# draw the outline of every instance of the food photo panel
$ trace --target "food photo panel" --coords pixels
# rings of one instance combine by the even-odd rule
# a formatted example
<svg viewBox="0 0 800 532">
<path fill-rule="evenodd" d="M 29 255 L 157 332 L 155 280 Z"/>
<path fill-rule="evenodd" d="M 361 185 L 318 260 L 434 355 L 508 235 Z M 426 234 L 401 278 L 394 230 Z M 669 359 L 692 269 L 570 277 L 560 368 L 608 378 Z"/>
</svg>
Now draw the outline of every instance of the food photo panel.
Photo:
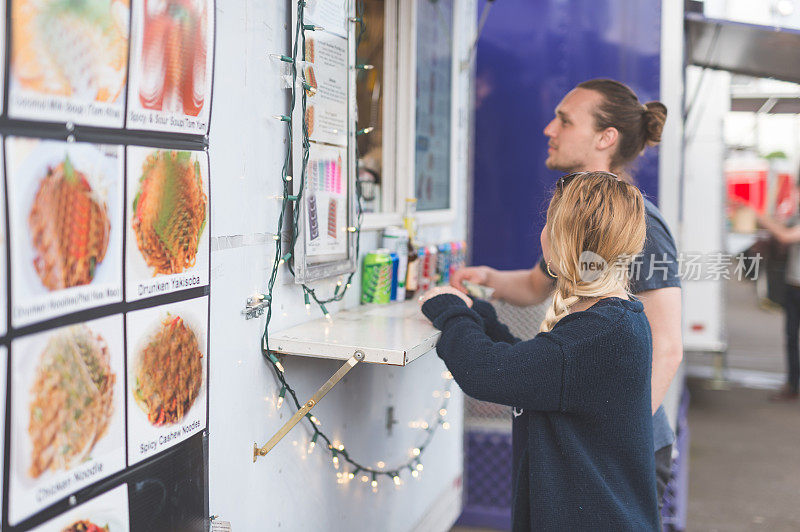
<svg viewBox="0 0 800 532">
<path fill-rule="evenodd" d="M 12 324 L 17 327 L 77 311 L 122 301 L 122 263 L 123 211 L 122 146 L 116 146 L 11 137 L 6 139 L 7 177 L 9 199 L 12 293 Z"/>
<path fill-rule="evenodd" d="M 130 80 L 128 102 L 128 129 L 198 134 L 205 135 L 208 131 L 211 99 L 214 33 L 214 0 L 133 0 L 133 13 Z"/>
<path fill-rule="evenodd" d="M 10 0 L 11 4 L 11 46 L 9 92 L 9 114 L 11 118 L 39 120 L 49 122 L 65 122 L 106 127 L 123 127 L 124 121 L 129 35 L 130 0 Z"/>
<path fill-rule="evenodd" d="M 123 484 L 68 511 L 56 517 L 33 529 L 32 532 L 129 532 L 129 509 L 127 484 Z"/>
<path fill-rule="evenodd" d="M 126 299 L 131 301 L 207 285 L 209 281 L 210 240 L 208 226 L 209 212 L 208 189 L 208 158 L 206 152 L 129 147 L 127 160 L 126 259 Z"/>
<path fill-rule="evenodd" d="M 208 296 L 132 312 L 127 314 L 128 426 L 128 462 L 132 465 L 173 446 L 205 429 L 207 396 Z"/>
<path fill-rule="evenodd" d="M 12 386 L 11 409 L 9 521 L 15 524 L 78 490 L 125 468 L 125 408 L 124 387 L 125 377 L 123 320 L 121 314 L 17 338 L 11 344 L 11 372 Z"/>
</svg>

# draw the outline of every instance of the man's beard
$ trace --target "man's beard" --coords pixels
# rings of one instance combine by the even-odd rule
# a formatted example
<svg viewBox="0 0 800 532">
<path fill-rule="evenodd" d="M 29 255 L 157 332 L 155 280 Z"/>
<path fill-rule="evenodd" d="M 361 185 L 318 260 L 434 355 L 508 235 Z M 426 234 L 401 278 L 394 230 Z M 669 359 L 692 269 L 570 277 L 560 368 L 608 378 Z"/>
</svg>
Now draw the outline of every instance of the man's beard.
<svg viewBox="0 0 800 532">
<path fill-rule="evenodd" d="M 579 165 L 574 165 L 560 164 L 555 161 L 551 161 L 552 157 L 548 157 L 545 162 L 545 164 L 548 169 L 562 172 L 567 173 L 573 172 Z"/>
</svg>

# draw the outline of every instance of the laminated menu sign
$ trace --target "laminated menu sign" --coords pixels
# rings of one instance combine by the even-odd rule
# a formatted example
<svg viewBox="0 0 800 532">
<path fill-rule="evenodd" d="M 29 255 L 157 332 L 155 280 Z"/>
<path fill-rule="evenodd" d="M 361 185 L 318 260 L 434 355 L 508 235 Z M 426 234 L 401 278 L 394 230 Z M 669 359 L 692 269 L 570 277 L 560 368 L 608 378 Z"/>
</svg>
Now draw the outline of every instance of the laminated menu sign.
<svg viewBox="0 0 800 532">
<path fill-rule="evenodd" d="M 170 150 L 136 147 L 129 147 L 127 161 L 126 254 L 126 299 L 130 301 L 207 285 L 209 281 L 210 240 L 208 226 L 208 158 L 206 152 Z"/>
<path fill-rule="evenodd" d="M 132 465 L 175 445 L 206 428 L 208 297 L 202 297 L 129 313 L 127 317 L 128 425 L 128 462 Z"/>
<path fill-rule="evenodd" d="M 304 16 L 306 23 L 311 23 L 322 27 L 326 31 L 343 37 L 347 37 L 348 13 L 348 6 L 349 0 L 315 0 L 311 2 L 307 2 L 307 6 Z"/>
<path fill-rule="evenodd" d="M 313 88 L 307 92 L 305 119 L 310 140 L 343 146 L 347 143 L 348 125 L 347 117 L 348 105 L 348 48 L 346 39 L 322 32 L 307 32 L 304 55 L 305 59 L 302 70 L 304 80 Z"/>
<path fill-rule="evenodd" d="M 12 294 L 12 324 L 18 327 L 46 319 L 122 300 L 122 262 L 123 210 L 122 147 L 92 144 L 10 137 L 6 139 L 7 176 L 10 231 Z"/>
<path fill-rule="evenodd" d="M 12 385 L 11 408 L 9 519 L 14 524 L 57 501 L 125 468 L 125 364 L 122 315 L 113 315 L 103 318 L 17 338 L 11 343 L 11 373 Z"/>
<path fill-rule="evenodd" d="M 9 115 L 13 118 L 75 123 L 107 127 L 121 127 L 124 122 L 124 114 L 129 32 L 129 0 L 88 0 L 80 1 L 46 0 L 33 1 L 11 0 L 11 46 L 9 96 Z"/>
<path fill-rule="evenodd" d="M 208 130 L 211 103 L 214 27 L 214 0 L 133 0 L 133 13 L 130 80 L 128 94 L 127 128 L 132 129 L 199 134 L 206 134 Z"/>
<path fill-rule="evenodd" d="M 32 532 L 130 532 L 128 490 L 127 484 L 123 484 L 78 506 L 56 517 L 33 529 Z"/>
<path fill-rule="evenodd" d="M 348 220 L 347 215 L 348 211 L 347 152 L 346 148 L 312 144 L 307 167 L 306 188 L 304 196 L 306 221 L 306 252 L 312 262 L 315 256 L 319 261 L 325 256 L 346 253 L 348 244 L 347 231 Z"/>
</svg>

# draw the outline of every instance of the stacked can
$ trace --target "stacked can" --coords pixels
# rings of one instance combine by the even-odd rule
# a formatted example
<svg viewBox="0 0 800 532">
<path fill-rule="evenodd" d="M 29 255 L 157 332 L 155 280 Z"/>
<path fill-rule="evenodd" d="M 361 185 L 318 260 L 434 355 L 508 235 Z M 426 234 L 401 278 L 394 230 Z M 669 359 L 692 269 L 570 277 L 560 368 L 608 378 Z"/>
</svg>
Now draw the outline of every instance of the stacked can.
<svg viewBox="0 0 800 532">
<path fill-rule="evenodd" d="M 425 253 L 424 258 L 421 264 L 420 285 L 421 290 L 424 292 L 429 290 L 437 284 L 437 273 L 436 269 L 438 257 L 438 249 L 436 245 L 432 245 L 424 248 Z"/>
<path fill-rule="evenodd" d="M 454 272 L 462 268 L 466 265 L 466 242 L 462 241 L 459 242 L 455 241 L 451 243 L 452 257 L 449 270 L 451 279 Z"/>
<path fill-rule="evenodd" d="M 392 297 L 392 301 L 405 299 L 407 275 L 408 271 L 408 233 L 404 229 L 395 227 L 387 227 L 384 232 L 382 247 L 388 249 L 393 255 L 397 254 L 397 264 L 393 272 Z"/>
<path fill-rule="evenodd" d="M 452 248 L 451 243 L 447 242 L 438 246 L 439 255 L 438 255 L 436 267 L 438 276 L 437 285 L 445 285 L 449 284 L 450 265 L 452 261 Z"/>
<path fill-rule="evenodd" d="M 362 276 L 362 288 L 361 303 L 375 303 L 382 304 L 389 303 L 391 299 L 391 292 L 393 268 L 392 259 L 387 249 L 380 249 L 366 255 L 364 260 Z"/>
<path fill-rule="evenodd" d="M 421 247 L 417 249 L 418 260 L 415 271 L 417 282 L 417 288 L 420 294 L 425 292 L 430 289 L 430 283 L 429 279 L 426 281 L 425 271 L 427 258 L 427 247 Z"/>
</svg>

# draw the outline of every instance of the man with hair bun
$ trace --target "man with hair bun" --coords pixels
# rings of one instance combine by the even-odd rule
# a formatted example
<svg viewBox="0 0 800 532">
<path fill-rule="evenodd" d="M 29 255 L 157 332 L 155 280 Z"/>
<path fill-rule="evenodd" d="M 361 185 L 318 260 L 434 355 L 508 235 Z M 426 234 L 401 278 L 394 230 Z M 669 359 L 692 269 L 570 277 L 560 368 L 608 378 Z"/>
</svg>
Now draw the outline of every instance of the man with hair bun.
<svg viewBox="0 0 800 532">
<path fill-rule="evenodd" d="M 630 182 L 629 168 L 645 148 L 659 143 L 667 112 L 666 106 L 659 102 L 641 103 L 630 88 L 620 82 L 608 79 L 593 79 L 579 84 L 564 97 L 555 110 L 555 117 L 543 130 L 549 140 L 546 167 L 564 172 L 599 171 L 611 172 Z M 657 477 L 659 510 L 662 504 L 663 494 L 671 475 L 671 452 L 674 436 L 661 404 L 681 362 L 683 354 L 681 324 L 681 292 L 676 249 L 674 239 L 662 215 L 653 203 L 645 199 L 646 239 L 643 252 L 632 271 L 630 289 L 642 302 L 652 333 L 652 400 L 655 461 Z M 465 293 L 464 280 L 494 288 L 494 296 L 509 303 L 522 306 L 540 304 L 550 296 L 554 289 L 554 277 L 549 274 L 547 262 L 540 260 L 538 266 L 529 270 L 501 271 L 485 266 L 463 268 L 451 276 L 451 285 Z M 519 443 L 515 440 L 515 455 Z"/>
</svg>

